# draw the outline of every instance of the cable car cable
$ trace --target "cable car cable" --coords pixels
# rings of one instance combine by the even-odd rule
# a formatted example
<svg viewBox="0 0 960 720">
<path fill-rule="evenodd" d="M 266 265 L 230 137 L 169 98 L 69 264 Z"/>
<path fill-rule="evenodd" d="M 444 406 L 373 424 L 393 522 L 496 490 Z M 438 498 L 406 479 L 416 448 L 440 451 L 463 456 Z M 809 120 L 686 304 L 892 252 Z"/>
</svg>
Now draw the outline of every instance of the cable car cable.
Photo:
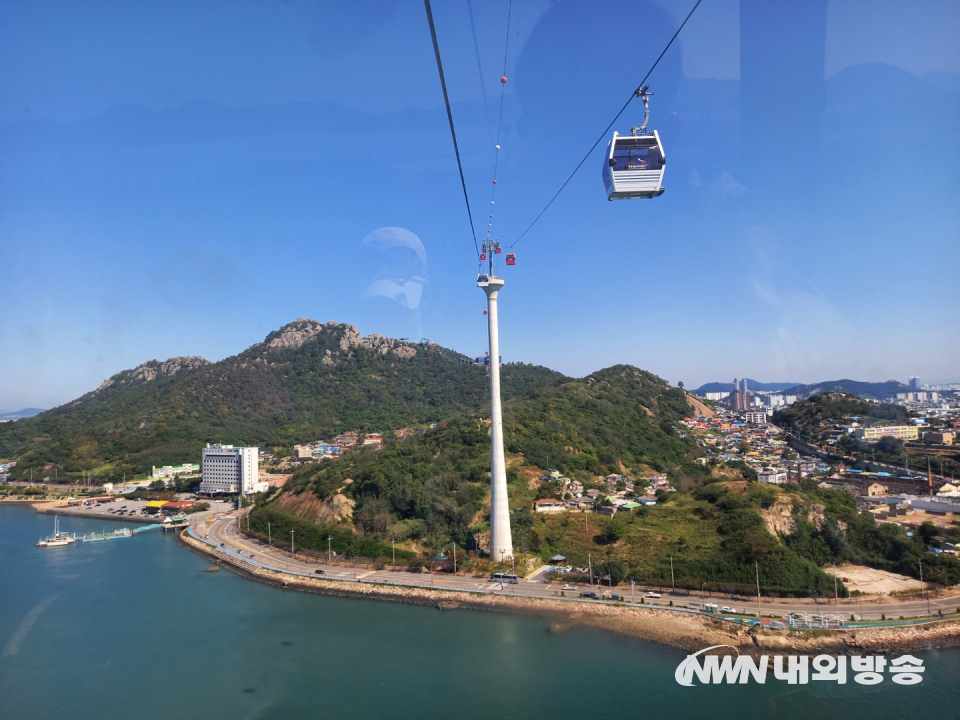
<svg viewBox="0 0 960 720">
<path fill-rule="evenodd" d="M 441 58 L 430 1 L 424 0 L 427 17 L 433 45 L 443 94 L 457 162 L 472 234 L 477 255 L 479 256 L 480 251 L 476 236 L 460 155 L 455 131 L 453 118 L 442 66 Z"/>
<path fill-rule="evenodd" d="M 501 147 L 500 142 L 502 131 L 502 120 L 504 103 L 505 89 L 507 78 L 506 74 L 509 48 L 510 27 L 512 14 L 512 0 L 510 0 L 508 8 L 508 15 L 506 29 L 505 51 L 503 65 L 503 72 L 501 78 L 501 93 L 497 134 L 495 148 L 495 161 L 491 197 L 491 205 L 492 207 L 495 203 L 495 197 L 497 185 L 497 174 L 498 170 L 499 154 Z M 491 207 L 488 224 L 487 240 L 491 239 L 493 214 Z"/>
<path fill-rule="evenodd" d="M 693 7 L 639 84 L 637 90 L 632 93 L 630 97 L 595 142 L 573 171 L 546 205 L 526 229 L 510 246 L 512 248 L 529 232 L 550 207 L 602 140 L 606 138 L 607 134 L 635 97 L 639 96 L 645 85 L 646 81 L 669 49 L 702 1 L 697 0 Z"/>
</svg>

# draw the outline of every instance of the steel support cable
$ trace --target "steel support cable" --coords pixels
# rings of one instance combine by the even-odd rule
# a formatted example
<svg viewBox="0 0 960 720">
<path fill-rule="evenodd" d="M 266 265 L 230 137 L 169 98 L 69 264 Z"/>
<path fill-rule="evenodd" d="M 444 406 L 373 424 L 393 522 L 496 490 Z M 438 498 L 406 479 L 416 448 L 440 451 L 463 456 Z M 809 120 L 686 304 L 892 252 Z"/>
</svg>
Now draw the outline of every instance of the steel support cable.
<svg viewBox="0 0 960 720">
<path fill-rule="evenodd" d="M 447 114 L 463 191 L 475 248 L 478 258 L 480 253 L 475 231 L 464 174 L 455 131 L 453 118 L 442 66 L 441 58 L 435 26 L 431 7 L 430 0 L 424 0 L 427 17 L 437 64 Z"/>
<path fill-rule="evenodd" d="M 488 227 L 487 240 L 491 240 L 493 216 L 493 206 L 495 203 L 500 146 L 502 131 L 502 121 L 506 81 L 507 76 L 506 74 L 508 58 L 510 29 L 512 13 L 512 0 L 510 1 L 508 8 L 508 15 L 506 29 L 505 51 L 503 65 L 503 70 L 501 78 L 501 93 L 497 134 L 495 148 L 495 160 L 492 189 L 491 194 L 491 204 Z"/>
<path fill-rule="evenodd" d="M 703 0 L 697 0 L 695 4 L 658 57 L 639 84 L 637 90 L 633 92 L 629 98 L 588 151 L 551 199 L 521 235 L 509 247 L 514 247 L 534 226 L 550 207 L 564 189 L 600 143 L 606 137 L 610 130 L 632 101 L 638 95 L 648 79 Z"/>
</svg>

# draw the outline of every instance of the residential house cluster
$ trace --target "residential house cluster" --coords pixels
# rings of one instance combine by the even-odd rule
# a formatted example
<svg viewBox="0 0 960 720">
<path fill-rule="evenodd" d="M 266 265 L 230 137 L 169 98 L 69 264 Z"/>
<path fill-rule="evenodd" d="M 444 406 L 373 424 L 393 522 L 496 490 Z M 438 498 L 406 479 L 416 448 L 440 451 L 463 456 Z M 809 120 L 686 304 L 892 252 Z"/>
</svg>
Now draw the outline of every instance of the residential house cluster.
<svg viewBox="0 0 960 720">
<path fill-rule="evenodd" d="M 293 459 L 298 462 L 338 458 L 349 449 L 361 447 L 368 447 L 381 448 L 383 444 L 383 436 L 379 433 L 372 432 L 363 434 L 357 431 L 349 431 L 336 436 L 332 441 L 316 441 L 295 445 Z M 397 435 L 402 437 L 413 432 L 397 431 Z"/>
<path fill-rule="evenodd" d="M 541 481 L 559 485 L 556 492 L 559 498 L 547 498 L 536 500 L 533 507 L 534 511 L 540 513 L 554 513 L 581 510 L 612 516 L 620 510 L 632 510 L 645 505 L 654 505 L 657 501 L 655 493 L 657 489 L 671 490 L 666 475 L 657 475 L 647 479 L 642 485 L 635 478 L 625 475 L 613 474 L 598 478 L 597 483 L 601 488 L 586 488 L 582 482 L 563 476 L 558 470 L 549 469 L 548 474 L 541 477 Z"/>
<path fill-rule="evenodd" d="M 714 417 L 700 416 L 684 419 L 681 423 L 705 454 L 705 463 L 714 458 L 720 462 L 741 461 L 756 472 L 760 482 L 775 484 L 795 482 L 813 473 L 828 471 L 828 467 L 817 459 L 806 458 L 788 459 L 788 447 L 778 428 L 765 422 L 756 422 L 760 418 L 753 416 L 751 411 L 744 412 L 721 410 Z"/>
</svg>

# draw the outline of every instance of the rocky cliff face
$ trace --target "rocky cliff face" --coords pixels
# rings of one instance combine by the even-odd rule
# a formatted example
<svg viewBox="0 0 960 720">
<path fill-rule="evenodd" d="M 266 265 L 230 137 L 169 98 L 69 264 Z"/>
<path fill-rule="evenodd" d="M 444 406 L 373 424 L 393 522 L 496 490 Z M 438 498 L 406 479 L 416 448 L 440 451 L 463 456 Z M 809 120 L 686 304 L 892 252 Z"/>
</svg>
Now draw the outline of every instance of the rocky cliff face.
<svg viewBox="0 0 960 720">
<path fill-rule="evenodd" d="M 358 331 L 356 326 L 333 322 L 321 323 L 316 320 L 301 318 L 270 335 L 261 343 L 250 349 L 262 352 L 267 351 L 296 349 L 315 339 L 319 339 L 327 345 L 322 362 L 326 365 L 336 365 L 341 354 L 349 353 L 353 348 L 364 347 L 384 355 L 391 353 L 403 359 L 409 359 L 417 354 L 417 346 L 403 340 L 385 337 L 372 332 L 366 338 Z"/>
<path fill-rule="evenodd" d="M 804 507 L 796 497 L 785 494 L 777 497 L 776 501 L 768 508 L 761 510 L 761 514 L 771 535 L 778 537 L 790 535 L 796 531 L 795 511 L 798 510 L 802 513 L 806 509 L 806 520 L 818 529 L 822 526 L 824 519 L 824 509 L 822 505 L 814 504 Z"/>
<path fill-rule="evenodd" d="M 190 370 L 212 364 L 206 359 L 200 356 L 173 357 L 164 361 L 150 360 L 131 370 L 127 370 L 117 373 L 103 383 L 94 393 L 98 393 L 108 388 L 123 385 L 129 385 L 153 381 L 159 377 L 171 376 L 183 370 Z"/>
</svg>

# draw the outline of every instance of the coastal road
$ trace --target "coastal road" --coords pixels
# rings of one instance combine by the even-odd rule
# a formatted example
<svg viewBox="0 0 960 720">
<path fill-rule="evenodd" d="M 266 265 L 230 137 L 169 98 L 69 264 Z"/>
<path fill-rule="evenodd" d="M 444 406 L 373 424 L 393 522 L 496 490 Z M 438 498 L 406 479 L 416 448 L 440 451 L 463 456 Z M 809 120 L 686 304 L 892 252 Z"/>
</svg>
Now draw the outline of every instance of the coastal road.
<svg viewBox="0 0 960 720">
<path fill-rule="evenodd" d="M 288 554 L 246 537 L 238 531 L 238 526 L 247 511 L 243 510 L 211 517 L 195 525 L 194 533 L 233 555 L 250 560 L 277 571 L 313 575 L 319 568 L 325 578 L 373 583 L 384 582 L 419 587 L 430 587 L 487 592 L 507 593 L 511 595 L 551 599 L 559 596 L 563 589 L 563 583 L 525 582 L 501 585 L 488 579 L 447 573 L 414 572 L 352 568 L 291 558 Z M 842 599 L 838 605 L 825 601 L 818 602 L 798 600 L 774 601 L 764 598 L 760 606 L 763 615 L 784 615 L 791 612 L 839 614 L 848 619 L 852 613 L 857 619 L 878 620 L 883 614 L 888 619 L 934 615 L 940 610 L 945 614 L 956 611 L 960 605 L 960 595 L 926 600 L 863 602 Z M 677 607 L 685 607 L 690 603 L 728 605 L 740 612 L 757 613 L 757 601 L 732 600 L 718 595 L 682 594 L 665 592 L 657 599 L 644 598 L 646 604 L 654 606 L 668 606 L 671 600 Z M 636 587 L 634 591 L 627 585 L 614 588 L 595 586 L 592 591 L 609 596 L 612 591 L 629 601 L 633 595 L 638 603 L 647 591 Z M 577 584 L 574 590 L 566 590 L 566 597 L 577 597 L 580 592 L 591 590 L 590 586 Z"/>
</svg>

